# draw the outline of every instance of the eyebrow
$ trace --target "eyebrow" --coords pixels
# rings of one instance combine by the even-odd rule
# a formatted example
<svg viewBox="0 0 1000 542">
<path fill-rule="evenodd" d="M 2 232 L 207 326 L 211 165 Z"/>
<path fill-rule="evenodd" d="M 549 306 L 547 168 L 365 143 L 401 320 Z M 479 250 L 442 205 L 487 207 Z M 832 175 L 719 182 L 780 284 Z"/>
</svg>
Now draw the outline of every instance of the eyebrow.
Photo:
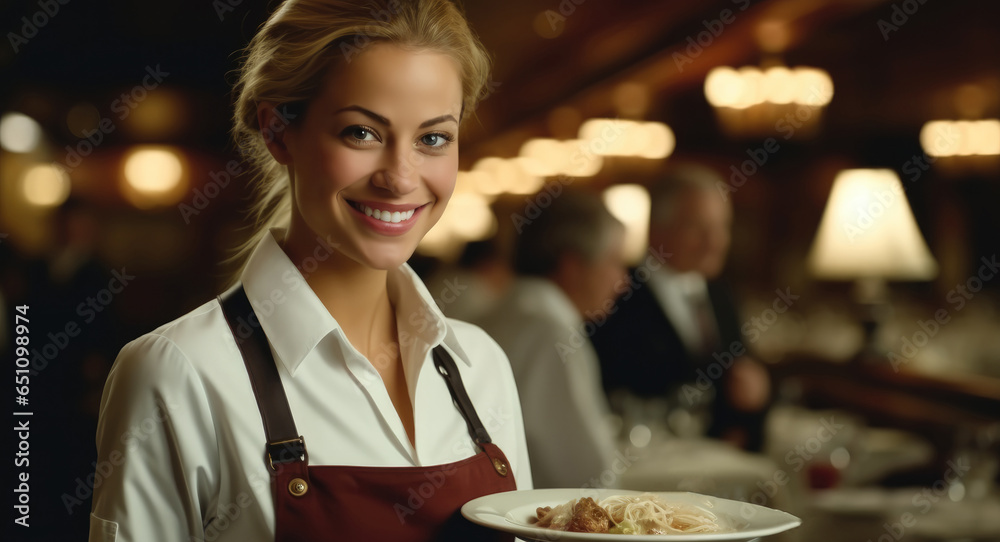
<svg viewBox="0 0 1000 542">
<path fill-rule="evenodd" d="M 390 121 L 383 116 L 360 106 L 354 105 L 350 105 L 337 110 L 334 114 L 338 114 L 342 112 L 351 111 L 356 111 L 386 126 L 391 126 Z M 427 120 L 420 124 L 419 128 L 424 128 L 448 121 L 458 123 L 457 119 L 452 115 L 446 114 Z"/>
</svg>

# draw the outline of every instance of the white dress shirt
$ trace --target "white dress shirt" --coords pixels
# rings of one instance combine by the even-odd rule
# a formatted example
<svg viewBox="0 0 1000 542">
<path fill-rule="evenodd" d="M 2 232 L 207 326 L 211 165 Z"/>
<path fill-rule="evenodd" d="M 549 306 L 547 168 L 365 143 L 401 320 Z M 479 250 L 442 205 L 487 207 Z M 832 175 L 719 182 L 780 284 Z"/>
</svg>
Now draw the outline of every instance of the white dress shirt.
<svg viewBox="0 0 1000 542">
<path fill-rule="evenodd" d="M 695 272 L 679 273 L 665 266 L 651 272 L 649 284 L 655 297 L 689 352 L 700 353 L 705 340 L 699 327 L 696 309 L 697 302 L 708 303 L 707 283 L 703 276 Z M 710 302 L 705 310 L 711 311 Z M 714 323 L 714 315 L 710 315 L 710 320 Z"/>
<path fill-rule="evenodd" d="M 274 540 L 275 520 L 269 473 L 264 461 L 265 433 L 246 369 L 218 302 L 214 300 L 126 345 L 117 358 L 104 389 L 97 435 L 98 458 L 90 537 L 91 542 L 216 541 L 260 542 Z M 520 407 L 512 373 L 502 349 L 477 326 L 445 318 L 417 276 L 406 264 L 388 274 L 389 297 L 395 309 L 405 375 L 414 409 L 415 447 L 411 443 L 374 364 L 360 354 L 274 239 L 283 233 L 274 229 L 254 250 L 240 278 L 270 343 L 297 429 L 305 438 L 310 465 L 423 466 L 455 462 L 477 453 L 466 426 L 431 358 L 431 348 L 442 343 L 456 360 L 466 389 L 492 439 L 507 455 L 519 489 L 533 488 Z"/>
<path fill-rule="evenodd" d="M 523 278 L 517 280 L 504 300 L 480 325 L 497 340 L 509 357 L 520 394 L 535 486 L 541 488 L 614 486 L 618 477 L 609 470 L 615 458 L 615 438 L 609 422 L 609 408 L 601 385 L 599 361 L 586 333 L 581 315 L 560 288 L 550 281 L 537 278 Z"/>
</svg>

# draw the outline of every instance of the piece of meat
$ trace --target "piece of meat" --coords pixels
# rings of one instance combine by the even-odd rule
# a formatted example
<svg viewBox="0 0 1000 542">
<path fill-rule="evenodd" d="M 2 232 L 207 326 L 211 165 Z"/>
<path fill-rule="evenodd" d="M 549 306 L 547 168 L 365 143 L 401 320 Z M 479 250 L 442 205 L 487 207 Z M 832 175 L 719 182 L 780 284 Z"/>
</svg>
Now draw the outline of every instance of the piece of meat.
<svg viewBox="0 0 1000 542">
<path fill-rule="evenodd" d="M 567 529 L 570 532 L 597 533 L 607 533 L 610 527 L 611 519 L 606 510 L 598 505 L 592 498 L 588 497 L 578 501 L 574 509 L 572 518 Z"/>
<path fill-rule="evenodd" d="M 554 507 L 540 507 L 536 509 L 536 514 L 539 519 L 535 526 L 561 531 L 565 531 L 572 517 L 575 501 L 568 501 L 570 502 Z"/>
</svg>

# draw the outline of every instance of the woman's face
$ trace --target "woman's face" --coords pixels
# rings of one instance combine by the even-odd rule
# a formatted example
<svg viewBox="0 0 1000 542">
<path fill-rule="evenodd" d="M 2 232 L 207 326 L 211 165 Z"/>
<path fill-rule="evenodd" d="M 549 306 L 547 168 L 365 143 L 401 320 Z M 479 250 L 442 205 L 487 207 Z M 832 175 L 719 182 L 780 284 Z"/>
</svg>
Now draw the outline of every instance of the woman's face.
<svg viewBox="0 0 1000 542">
<path fill-rule="evenodd" d="M 450 57 L 436 52 L 406 50 L 390 44 L 374 44 L 348 62 L 341 62 L 328 73 L 317 96 L 310 103 L 304 119 L 289 128 L 283 139 L 292 180 L 293 200 L 292 222 L 286 242 L 304 248 L 321 238 L 354 261 L 371 268 L 388 269 L 401 265 L 411 256 L 420 240 L 441 216 L 455 186 L 458 164 L 458 124 L 462 103 L 462 87 L 457 65 Z"/>
</svg>

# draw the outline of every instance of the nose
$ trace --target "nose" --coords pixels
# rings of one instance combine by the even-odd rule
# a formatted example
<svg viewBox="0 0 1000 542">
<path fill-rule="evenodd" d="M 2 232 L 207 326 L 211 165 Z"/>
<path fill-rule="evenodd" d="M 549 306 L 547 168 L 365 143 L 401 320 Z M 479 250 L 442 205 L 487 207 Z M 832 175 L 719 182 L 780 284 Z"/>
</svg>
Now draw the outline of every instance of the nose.
<svg viewBox="0 0 1000 542">
<path fill-rule="evenodd" d="M 372 182 L 376 187 L 390 192 L 396 196 L 405 195 L 415 190 L 419 183 L 419 173 L 418 168 L 421 156 L 413 149 L 398 146 L 388 145 L 381 166 L 372 177 Z"/>
</svg>

